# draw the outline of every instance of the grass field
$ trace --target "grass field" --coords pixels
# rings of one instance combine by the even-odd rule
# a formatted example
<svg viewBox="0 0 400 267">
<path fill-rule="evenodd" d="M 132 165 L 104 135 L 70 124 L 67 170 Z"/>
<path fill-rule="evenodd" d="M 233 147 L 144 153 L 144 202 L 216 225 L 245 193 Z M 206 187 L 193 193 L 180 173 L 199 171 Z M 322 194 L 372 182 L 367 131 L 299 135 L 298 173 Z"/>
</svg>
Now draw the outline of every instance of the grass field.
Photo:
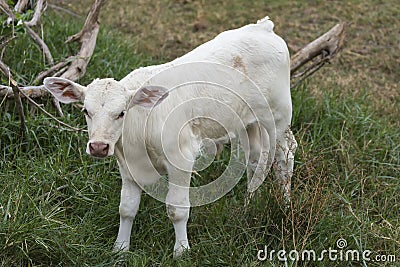
<svg viewBox="0 0 400 267">
<path fill-rule="evenodd" d="M 362 251 L 372 250 L 371 258 L 380 255 L 396 255 L 397 262 L 337 261 L 289 261 L 286 266 L 400 266 L 400 104 L 400 57 L 398 53 L 400 46 L 400 4 L 393 0 L 385 1 L 254 1 L 236 0 L 198 1 L 186 0 L 164 1 L 121 0 L 107 2 L 101 17 L 101 29 L 96 50 L 84 78 L 79 82 L 86 84 L 96 77 L 112 77 L 119 79 L 137 67 L 164 62 L 182 54 L 226 29 L 243 25 L 268 15 L 274 20 L 276 31 L 287 40 L 293 52 L 341 21 L 349 22 L 346 47 L 333 62 L 292 92 L 294 112 L 292 129 L 299 144 L 293 181 L 292 206 L 286 210 L 273 176 L 268 177 L 248 207 L 244 207 L 246 184 L 245 178 L 225 197 L 212 204 L 192 209 L 187 228 L 192 250 L 180 260 L 172 260 L 173 227 L 166 215 L 164 204 L 144 195 L 133 227 L 130 252 L 125 255 L 126 266 L 285 266 L 276 255 L 273 260 L 259 261 L 256 256 L 259 249 L 314 250 L 318 253 L 325 249 L 336 248 L 336 241 L 341 238 L 347 241 L 346 249 Z M 22 142 L 18 139 L 19 123 L 15 117 L 15 107 L 11 101 L 0 101 L 0 266 L 113 266 L 118 264 L 121 255 L 110 252 L 117 234 L 119 221 L 118 208 L 121 183 L 115 159 L 95 160 L 84 153 L 88 135 L 57 127 L 56 123 L 38 111 L 31 112 L 27 119 L 28 132 L 26 140 Z M 57 60 L 67 56 L 76 45 L 63 45 L 66 37 L 78 31 L 84 20 L 50 8 L 44 21 L 44 37 Z M 3 59 L 19 76 L 15 77 L 22 84 L 30 84 L 35 76 L 44 66 L 37 47 L 29 40 L 21 37 L 12 42 Z M 76 126 L 85 126 L 84 117 L 77 108 L 62 106 L 66 115 L 62 120 Z M 91 2 L 87 0 L 53 2 L 84 16 Z M 228 158 L 224 157 L 214 167 L 200 173 L 207 179 L 222 170 Z M 50 100 L 42 100 L 43 104 L 51 110 Z"/>
</svg>

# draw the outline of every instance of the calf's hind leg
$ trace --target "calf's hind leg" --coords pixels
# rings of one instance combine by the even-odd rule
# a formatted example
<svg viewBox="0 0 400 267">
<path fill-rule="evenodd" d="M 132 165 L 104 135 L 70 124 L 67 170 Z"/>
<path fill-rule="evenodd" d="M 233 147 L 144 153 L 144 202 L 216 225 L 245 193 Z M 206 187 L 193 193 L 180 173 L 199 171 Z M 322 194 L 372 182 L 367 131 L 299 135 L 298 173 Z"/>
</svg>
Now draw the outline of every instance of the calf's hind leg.
<svg viewBox="0 0 400 267">
<path fill-rule="evenodd" d="M 269 146 L 269 139 L 268 134 L 264 128 L 259 126 L 256 122 L 247 128 L 247 133 L 249 141 L 249 151 L 246 152 L 248 158 L 247 169 L 247 175 L 248 191 L 252 194 L 263 181 L 268 171 L 267 167 L 268 162 Z"/>
<path fill-rule="evenodd" d="M 175 233 L 175 239 L 174 250 L 173 254 L 174 258 L 179 257 L 185 251 L 190 249 L 187 234 L 187 223 L 189 218 L 190 206 L 189 194 L 189 190 L 191 175 L 187 168 L 183 169 L 179 169 L 179 168 L 169 163 L 168 169 L 167 167 L 169 183 L 168 192 L 166 198 L 166 204 L 167 214 L 173 225 Z"/>
<path fill-rule="evenodd" d="M 274 167 L 275 173 L 281 185 L 286 201 L 290 201 L 291 182 L 291 178 L 293 174 L 294 162 L 294 155 L 297 148 L 297 143 L 292 132 L 288 126 L 284 131 L 277 132 L 277 143 L 275 155 L 275 160 Z"/>
</svg>

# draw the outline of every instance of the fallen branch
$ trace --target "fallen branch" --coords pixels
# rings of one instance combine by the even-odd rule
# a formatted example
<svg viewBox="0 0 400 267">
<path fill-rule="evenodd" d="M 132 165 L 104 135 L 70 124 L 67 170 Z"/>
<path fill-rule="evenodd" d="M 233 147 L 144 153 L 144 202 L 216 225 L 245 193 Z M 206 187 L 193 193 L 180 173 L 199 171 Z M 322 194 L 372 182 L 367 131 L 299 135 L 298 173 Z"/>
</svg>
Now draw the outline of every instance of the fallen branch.
<svg viewBox="0 0 400 267">
<path fill-rule="evenodd" d="M 65 60 L 58 63 L 54 65 L 48 69 L 39 73 L 39 75 L 34 79 L 33 83 L 36 84 L 40 83 L 46 77 L 57 72 L 61 69 L 62 69 L 72 61 L 72 60 L 76 57 L 72 56 L 70 57 L 69 57 Z M 64 72 L 66 69 L 63 71 Z"/>
<path fill-rule="evenodd" d="M 36 26 L 40 23 L 40 19 L 42 12 L 43 11 L 45 10 L 47 3 L 45 0 L 38 0 L 37 4 L 36 5 L 34 14 L 31 20 L 30 21 L 25 23 L 26 26 L 32 27 Z"/>
<path fill-rule="evenodd" d="M 72 62 L 68 69 L 60 77 L 74 81 L 80 78 L 85 74 L 87 65 L 88 64 L 93 53 L 96 45 L 96 41 L 99 30 L 99 25 L 98 18 L 101 8 L 104 4 L 106 0 L 95 0 L 90 10 L 86 20 L 83 27 L 81 31 L 74 35 L 69 37 L 66 42 L 69 42 L 77 40 L 82 44 L 80 50 L 77 55 L 76 60 Z"/>
<path fill-rule="evenodd" d="M 66 13 L 77 18 L 82 18 L 82 16 L 75 13 L 69 10 L 59 6 L 52 4 L 48 4 L 49 7 L 53 9 L 61 11 Z"/>
<path fill-rule="evenodd" d="M 85 131 L 84 128 L 77 128 L 70 125 L 59 120 L 51 114 L 45 110 L 42 106 L 33 100 L 32 98 L 36 98 L 41 97 L 46 94 L 48 93 L 48 92 L 43 85 L 39 86 L 30 86 L 19 88 L 19 91 L 22 97 L 26 98 L 28 101 L 58 123 L 66 127 L 75 131 Z M 14 92 L 11 86 L 2 86 L 1 84 L 0 89 L 0 96 L 5 97 L 9 97 L 13 96 L 13 92 Z M 15 80 L 14 83 L 16 84 Z"/>
<path fill-rule="evenodd" d="M 0 0 L 0 9 L 10 18 L 14 19 L 15 16 L 14 15 L 11 8 L 9 6 L 4 0 Z"/>
<path fill-rule="evenodd" d="M 69 68 L 60 76 L 62 77 L 74 81 L 80 78 L 85 74 L 87 65 L 93 53 L 96 43 L 99 27 L 98 19 L 101 7 L 105 4 L 105 0 L 95 0 L 89 12 L 83 27 L 77 34 L 71 36 L 67 39 L 66 43 L 78 40 L 82 44 L 79 53 L 74 57 L 70 57 L 65 61 L 58 63 L 53 67 L 48 70 L 48 73 L 63 67 L 69 63 L 71 63 Z M 49 62 L 52 62 L 52 56 L 47 46 L 41 38 L 30 27 L 31 21 L 24 24 L 27 25 L 28 32 L 34 40 L 43 50 Z M 8 5 L 4 0 L 0 0 L 0 7 L 8 16 L 15 17 Z M 46 3 L 42 0 L 39 0 L 35 12 L 36 13 L 40 6 L 40 2 Z M 44 79 L 43 75 L 39 74 L 35 81 Z M 57 6 L 50 5 L 54 8 Z"/>
<path fill-rule="evenodd" d="M 78 40 L 83 43 L 85 33 L 93 31 L 93 30 L 99 26 L 98 19 L 101 7 L 105 4 L 105 0 L 95 0 L 95 1 L 91 7 L 83 27 L 80 32 L 69 37 L 66 41 L 66 43 Z"/>
<path fill-rule="evenodd" d="M 54 65 L 54 61 L 48 46 L 30 26 L 34 26 L 39 23 L 41 14 L 46 5 L 46 0 L 38 0 L 35 9 L 34 15 L 31 21 L 24 23 L 28 33 L 39 46 L 43 52 L 46 59 L 51 66 L 48 70 L 42 72 L 35 78 L 34 83 L 39 83 L 46 77 L 49 75 L 59 76 L 74 81 L 84 76 L 87 66 L 94 51 L 99 30 L 99 26 L 98 19 L 101 7 L 105 4 L 105 0 L 95 0 L 89 12 L 83 27 L 78 33 L 68 38 L 66 42 L 71 42 L 77 40 L 81 43 L 81 47 L 76 56 L 67 58 L 67 59 Z M 21 88 L 22 95 L 34 98 L 40 97 L 47 94 L 47 90 L 42 86 L 28 86 Z M 0 85 L 0 96 L 4 96 L 7 98 L 14 98 L 15 94 L 11 94 L 13 87 Z M 13 20 L 15 15 L 4 0 L 0 0 L 0 8 Z M 63 117 L 63 113 L 59 102 L 53 97 L 53 103 L 58 115 Z M 27 3 L 24 0 L 20 0 L 17 5 L 26 7 Z"/>
<path fill-rule="evenodd" d="M 101 7 L 105 4 L 105 0 L 95 0 L 89 12 L 83 27 L 78 33 L 68 38 L 66 42 L 71 42 L 77 40 L 81 43 L 81 47 L 76 56 L 67 58 L 67 59 L 54 65 L 54 60 L 47 45 L 31 27 L 39 24 L 41 15 L 46 6 L 46 0 L 38 0 L 33 18 L 28 22 L 24 22 L 28 33 L 39 46 L 43 52 L 45 57 L 49 64 L 53 66 L 47 70 L 42 72 L 35 78 L 34 82 L 39 83 L 49 75 L 59 76 L 74 81 L 85 75 L 87 66 L 94 51 L 99 30 L 99 24 L 98 19 Z M 17 102 L 18 109 L 21 116 L 21 126 L 25 126 L 25 122 L 21 100 L 21 96 L 27 98 L 29 102 L 38 108 L 48 116 L 62 125 L 75 131 L 81 131 L 82 129 L 71 126 L 59 120 L 48 112 L 32 99 L 40 97 L 48 93 L 44 86 L 28 86 L 19 88 L 16 82 L 10 78 L 11 86 L 0 85 L 0 96 L 7 98 L 14 98 Z M 8 15 L 11 22 L 15 19 L 15 14 L 4 0 L 0 0 L 0 8 Z M 16 12 L 20 12 L 26 8 L 28 1 L 24 0 L 19 0 L 15 8 Z M 53 102 L 59 116 L 64 116 L 59 103 L 54 97 Z M 6 68 L 9 74 L 8 68 Z"/>
<path fill-rule="evenodd" d="M 39 45 L 43 52 L 46 58 L 50 65 L 54 65 L 54 61 L 50 51 L 46 44 L 35 31 L 30 28 L 30 26 L 34 26 L 38 24 L 45 0 L 39 0 L 36 6 L 35 12 L 34 16 L 31 21 L 25 23 L 26 28 L 28 33 L 35 43 Z M 6 13 L 9 18 L 7 22 L 15 20 L 15 15 L 9 6 L 4 0 L 0 0 L 0 7 L 4 13 Z M 20 12 L 26 8 L 28 1 L 26 0 L 19 0 L 14 8 L 16 12 Z"/>
<path fill-rule="evenodd" d="M 0 60 L 0 70 L 7 79 L 8 79 L 12 89 L 18 112 L 20 119 L 20 132 L 21 140 L 24 136 L 24 134 L 26 130 L 25 117 L 21 99 L 19 94 L 20 90 L 19 90 L 17 82 L 13 79 L 10 71 L 8 66 Z"/>
<path fill-rule="evenodd" d="M 4 0 L 0 0 L 0 8 L 8 17 L 6 21 L 6 24 L 9 25 L 9 24 L 14 22 L 15 18 L 15 16 L 12 10 Z"/>
<path fill-rule="evenodd" d="M 60 76 L 56 74 L 59 71 L 63 72 L 67 69 L 64 68 L 76 57 L 70 57 L 63 61 L 58 63 L 53 66 L 47 70 L 42 72 L 35 78 L 34 83 L 38 83 L 40 82 L 45 78 L 55 72 L 55 76 Z M 24 94 L 23 96 L 27 95 L 31 98 L 39 98 L 44 96 L 48 94 L 48 92 L 44 86 L 45 85 L 39 85 L 37 86 L 20 86 L 19 88 Z M 1 85 L 0 86 L 0 97 L 14 98 L 13 97 L 13 91 L 11 86 Z"/>
<path fill-rule="evenodd" d="M 322 54 L 322 59 L 314 62 L 308 67 L 303 71 L 295 74 L 291 78 L 293 81 L 295 78 L 299 78 L 297 81 L 291 84 L 291 88 L 296 88 L 299 84 L 312 75 L 321 68 L 329 61 L 329 58 L 325 57 L 324 58 L 324 54 Z"/>
<path fill-rule="evenodd" d="M 77 128 L 70 125 L 57 119 L 57 118 L 47 111 L 40 105 L 23 92 L 21 91 L 20 91 L 23 96 L 31 103 L 38 108 L 44 113 L 51 118 L 61 125 L 62 125 L 75 131 L 87 131 L 83 128 Z"/>
<path fill-rule="evenodd" d="M 0 45 L 0 50 L 2 50 L 5 46 L 6 48 L 6 45 L 14 39 L 17 37 L 15 36 L 13 36 L 9 38 L 4 40 L 2 38 L 2 41 Z M 3 56 L 0 56 L 0 60 L 2 57 Z"/>
<path fill-rule="evenodd" d="M 336 25 L 327 32 L 304 47 L 291 57 L 291 77 L 292 79 L 301 77 L 305 75 L 308 77 L 337 55 L 344 43 L 345 37 L 345 32 L 346 24 L 342 23 Z M 308 62 L 312 62 L 311 65 L 301 72 L 298 72 L 301 67 L 305 66 Z M 318 60 L 318 55 L 320 57 Z"/>
<path fill-rule="evenodd" d="M 47 94 L 47 91 L 43 85 L 39 86 L 33 86 L 19 87 L 20 91 L 24 92 L 24 95 L 26 95 L 32 98 L 39 98 Z M 0 97 L 2 97 L 13 98 L 12 92 L 13 94 L 12 88 L 13 87 L 9 86 L 0 85 Z"/>
<path fill-rule="evenodd" d="M 25 25 L 28 32 L 28 33 L 31 37 L 39 46 L 43 52 L 45 56 L 45 57 L 50 65 L 54 65 L 54 61 L 51 53 L 48 47 L 44 41 L 39 37 L 39 35 L 26 24 Z"/>
<path fill-rule="evenodd" d="M 99 25 L 98 18 L 101 8 L 104 4 L 106 0 L 95 0 L 90 10 L 86 20 L 83 27 L 81 31 L 67 39 L 66 43 L 71 41 L 78 40 L 82 44 L 80 50 L 77 55 L 76 59 L 72 61 L 69 67 L 60 77 L 68 79 L 74 81 L 84 76 L 88 64 L 94 51 L 96 44 L 97 37 L 99 30 Z M 59 102 L 53 97 L 53 103 L 56 109 L 60 116 L 64 116 L 63 115 Z"/>
<path fill-rule="evenodd" d="M 14 10 L 19 13 L 23 12 L 26 8 L 28 4 L 28 1 L 30 0 L 19 0 L 16 5 L 15 4 Z"/>
</svg>

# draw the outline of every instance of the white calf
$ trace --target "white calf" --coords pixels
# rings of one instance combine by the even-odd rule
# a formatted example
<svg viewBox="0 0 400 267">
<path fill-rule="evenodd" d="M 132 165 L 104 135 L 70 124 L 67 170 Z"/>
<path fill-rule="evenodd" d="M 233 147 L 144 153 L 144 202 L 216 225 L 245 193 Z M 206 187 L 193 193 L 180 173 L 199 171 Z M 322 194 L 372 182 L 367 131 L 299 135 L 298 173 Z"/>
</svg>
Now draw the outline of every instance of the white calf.
<svg viewBox="0 0 400 267">
<path fill-rule="evenodd" d="M 214 39 L 202 45 L 185 55 L 169 63 L 136 69 L 120 81 L 109 79 L 96 79 L 86 87 L 65 79 L 53 77 L 45 79 L 44 86 L 64 104 L 82 100 L 90 137 L 86 150 L 90 155 L 101 158 L 116 154 L 122 178 L 119 233 L 115 245 L 115 249 L 129 250 L 132 222 L 138 210 L 142 188 L 138 185 L 147 185 L 158 181 L 160 174 L 167 174 L 170 183 L 166 197 L 167 213 L 174 226 L 176 238 L 174 249 L 174 256 L 180 255 L 185 249 L 189 249 L 186 227 L 190 209 L 189 192 L 190 179 L 194 161 L 199 153 L 202 138 L 210 138 L 214 140 L 223 138 L 228 132 L 238 136 L 244 131 L 247 135 L 249 144 L 246 153 L 248 164 L 247 172 L 249 177 L 254 173 L 257 178 L 248 183 L 251 193 L 264 178 L 269 165 L 273 159 L 276 173 L 280 179 L 285 195 L 289 197 L 294 154 L 297 145 L 290 128 L 292 109 L 290 90 L 290 73 L 289 54 L 285 42 L 273 32 L 273 23 L 266 17 L 257 23 L 221 33 Z M 179 86 L 192 81 L 201 81 L 182 88 Z M 204 118 L 218 118 L 219 123 L 212 122 Z M 230 89 L 214 86 L 215 82 L 231 88 Z M 267 103 L 270 109 L 266 111 L 263 103 Z M 271 151 L 276 147 L 275 158 Z M 234 111 L 235 117 L 226 111 Z M 125 125 L 123 134 L 123 121 Z"/>
</svg>

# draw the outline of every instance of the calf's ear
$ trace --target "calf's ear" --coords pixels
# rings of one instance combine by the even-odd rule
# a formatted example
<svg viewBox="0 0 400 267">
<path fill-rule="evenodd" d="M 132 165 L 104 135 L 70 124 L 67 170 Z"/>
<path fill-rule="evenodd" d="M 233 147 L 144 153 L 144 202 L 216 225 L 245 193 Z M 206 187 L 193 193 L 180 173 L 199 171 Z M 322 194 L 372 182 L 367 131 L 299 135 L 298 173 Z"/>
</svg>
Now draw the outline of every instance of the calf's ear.
<svg viewBox="0 0 400 267">
<path fill-rule="evenodd" d="M 129 107 L 130 108 L 134 106 L 139 106 L 147 108 L 151 108 L 156 106 L 162 102 L 168 95 L 168 89 L 164 87 L 160 86 L 147 85 L 147 86 L 142 87 L 133 93 L 131 101 Z"/>
<path fill-rule="evenodd" d="M 66 79 L 55 77 L 49 77 L 44 79 L 44 84 L 45 88 L 53 94 L 56 98 L 58 100 L 63 103 L 70 103 L 84 100 L 84 92 L 86 88 L 83 86 Z"/>
</svg>

